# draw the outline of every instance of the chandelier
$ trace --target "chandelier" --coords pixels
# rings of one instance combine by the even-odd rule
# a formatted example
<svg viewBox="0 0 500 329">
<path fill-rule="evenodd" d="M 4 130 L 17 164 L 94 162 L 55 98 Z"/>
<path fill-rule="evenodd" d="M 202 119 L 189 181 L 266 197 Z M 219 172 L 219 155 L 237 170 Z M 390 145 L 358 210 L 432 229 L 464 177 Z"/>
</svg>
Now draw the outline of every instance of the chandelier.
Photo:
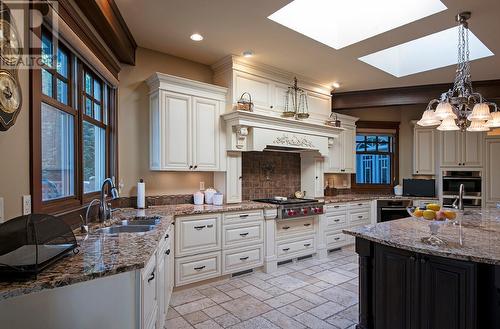
<svg viewBox="0 0 500 329">
<path fill-rule="evenodd" d="M 469 52 L 469 30 L 467 20 L 471 17 L 471 12 L 462 12 L 456 16 L 456 20 L 459 24 L 458 47 L 458 60 L 455 79 L 453 88 L 442 94 L 440 98 L 431 100 L 417 124 L 421 126 L 436 126 L 439 131 L 456 131 L 454 130 L 477 132 L 488 131 L 492 128 L 496 127 L 500 127 L 500 114 L 495 103 L 488 102 L 478 93 L 473 91 L 470 71 Z M 493 109 L 492 113 L 489 109 Z"/>
</svg>

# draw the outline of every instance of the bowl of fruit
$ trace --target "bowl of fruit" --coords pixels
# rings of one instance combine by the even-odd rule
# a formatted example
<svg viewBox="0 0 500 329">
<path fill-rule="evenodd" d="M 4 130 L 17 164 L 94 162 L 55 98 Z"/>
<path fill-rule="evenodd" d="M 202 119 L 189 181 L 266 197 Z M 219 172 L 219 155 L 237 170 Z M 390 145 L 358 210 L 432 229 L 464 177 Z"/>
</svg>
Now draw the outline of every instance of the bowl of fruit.
<svg viewBox="0 0 500 329">
<path fill-rule="evenodd" d="M 440 226 L 443 224 L 455 221 L 457 217 L 457 213 L 450 209 L 442 209 L 439 204 L 427 204 L 425 208 L 413 207 L 408 207 L 407 210 L 410 215 L 415 219 L 429 222 L 430 236 L 421 238 L 421 241 L 425 243 L 437 246 L 446 244 L 446 242 L 440 238 L 437 237 L 439 230 Z"/>
</svg>

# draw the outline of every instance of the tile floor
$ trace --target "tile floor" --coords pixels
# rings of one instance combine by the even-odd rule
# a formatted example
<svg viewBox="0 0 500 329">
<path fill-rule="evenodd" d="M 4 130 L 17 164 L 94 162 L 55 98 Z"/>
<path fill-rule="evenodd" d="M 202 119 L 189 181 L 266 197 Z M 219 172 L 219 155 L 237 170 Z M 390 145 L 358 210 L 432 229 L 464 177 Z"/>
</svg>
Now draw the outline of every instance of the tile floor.
<svg viewBox="0 0 500 329">
<path fill-rule="evenodd" d="M 174 292 L 171 301 L 166 324 L 166 329 L 218 329 L 222 328 L 241 329 L 261 329 L 330 328 L 334 329 L 355 328 L 358 318 L 358 259 L 352 247 L 350 246 L 338 251 L 331 252 L 325 260 L 307 259 L 279 266 L 277 272 L 269 274 L 260 271 L 184 290 Z"/>
</svg>

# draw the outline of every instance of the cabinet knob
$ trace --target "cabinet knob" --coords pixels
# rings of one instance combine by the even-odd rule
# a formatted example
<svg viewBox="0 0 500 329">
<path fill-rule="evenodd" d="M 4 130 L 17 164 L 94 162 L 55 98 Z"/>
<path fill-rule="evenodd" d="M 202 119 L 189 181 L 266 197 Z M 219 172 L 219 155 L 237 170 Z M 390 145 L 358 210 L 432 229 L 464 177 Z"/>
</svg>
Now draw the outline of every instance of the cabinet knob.
<svg viewBox="0 0 500 329">
<path fill-rule="evenodd" d="M 270 108 L 273 109 L 273 105 L 271 105 Z"/>
<path fill-rule="evenodd" d="M 315 179 L 318 179 L 320 177 L 316 176 Z"/>
<path fill-rule="evenodd" d="M 239 180 L 242 180 L 242 176 L 239 176 Z"/>
<path fill-rule="evenodd" d="M 154 281 L 155 275 L 154 270 L 150 275 L 150 276 L 147 281 L 148 283 L 152 281 L 153 279 Z"/>
<path fill-rule="evenodd" d="M 198 166 L 196 165 L 195 164 L 194 169 L 197 169 Z"/>
<path fill-rule="evenodd" d="M 169 234 L 166 234 L 164 238 L 164 240 L 167 240 L 169 238 Z"/>
<path fill-rule="evenodd" d="M 189 169 L 193 169 L 193 166 L 191 165 L 190 164 Z"/>
<path fill-rule="evenodd" d="M 166 255 L 170 255 L 170 251 L 171 253 L 170 249 L 167 249 L 165 252 Z"/>
<path fill-rule="evenodd" d="M 409 257 L 410 261 L 414 262 L 416 260 L 414 256 L 411 256 Z"/>
</svg>

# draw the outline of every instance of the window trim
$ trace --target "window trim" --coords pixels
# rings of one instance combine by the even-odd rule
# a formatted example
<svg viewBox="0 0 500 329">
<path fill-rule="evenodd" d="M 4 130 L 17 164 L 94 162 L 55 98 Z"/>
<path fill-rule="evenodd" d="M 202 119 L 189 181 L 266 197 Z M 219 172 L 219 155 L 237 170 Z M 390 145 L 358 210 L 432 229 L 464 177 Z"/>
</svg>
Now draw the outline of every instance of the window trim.
<svg viewBox="0 0 500 329">
<path fill-rule="evenodd" d="M 83 190 L 83 150 L 82 129 L 84 120 L 105 129 L 106 158 L 105 163 L 106 177 L 114 176 L 118 182 L 117 151 L 117 91 L 108 81 L 95 72 L 81 56 L 70 48 L 67 43 L 48 26 L 32 28 L 33 35 L 30 39 L 30 53 L 36 56 L 41 56 L 41 40 L 42 30 L 52 35 L 52 40 L 67 51 L 69 64 L 68 83 L 68 105 L 59 102 L 54 98 L 42 94 L 42 76 L 40 67 L 32 68 L 29 73 L 30 85 L 30 175 L 30 186 L 32 197 L 32 212 L 55 214 L 81 209 L 93 199 L 99 195 L 99 191 L 85 194 Z M 74 147 L 75 151 L 74 158 L 74 195 L 46 201 L 42 201 L 42 179 L 41 110 L 43 102 L 73 116 L 74 120 Z M 104 87 L 108 85 L 107 125 L 89 117 L 84 117 L 82 106 L 82 95 L 78 80 L 85 78 L 80 73 L 84 67 L 101 81 L 101 106 L 104 102 Z M 101 107 L 101 116 L 105 109 Z M 53 86 L 53 90 L 58 87 Z"/>
<path fill-rule="evenodd" d="M 356 136 L 360 128 L 361 129 L 370 129 L 391 130 L 391 134 L 394 134 L 393 148 L 391 166 L 391 175 L 392 179 L 390 184 L 356 184 L 356 173 L 351 174 L 351 189 L 357 191 L 393 193 L 394 186 L 398 184 L 399 180 L 399 128 L 400 122 L 384 121 L 359 121 L 355 124 L 357 129 Z"/>
</svg>

